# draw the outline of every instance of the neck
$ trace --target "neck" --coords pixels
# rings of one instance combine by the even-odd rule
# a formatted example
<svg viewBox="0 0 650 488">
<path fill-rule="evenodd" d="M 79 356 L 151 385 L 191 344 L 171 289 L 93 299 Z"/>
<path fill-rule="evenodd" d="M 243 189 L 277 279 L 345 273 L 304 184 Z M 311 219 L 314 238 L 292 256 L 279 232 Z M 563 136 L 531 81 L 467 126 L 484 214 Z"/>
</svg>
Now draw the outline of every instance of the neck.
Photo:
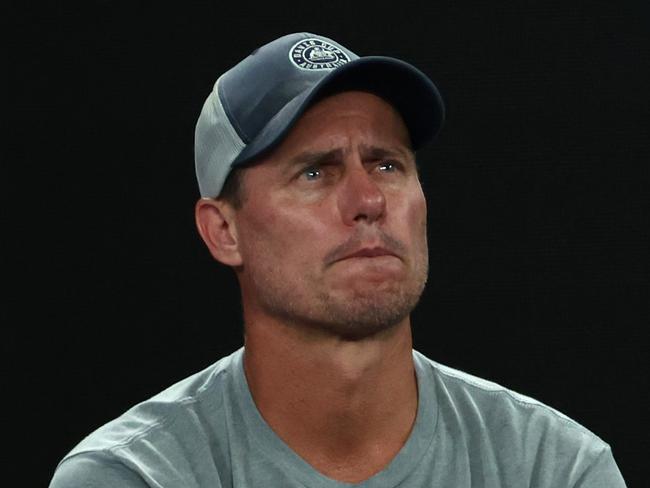
<svg viewBox="0 0 650 488">
<path fill-rule="evenodd" d="M 408 317 L 396 326 L 368 339 L 349 341 L 334 336 L 307 334 L 304 330 L 269 321 L 247 321 L 244 360 L 245 371 L 253 399 L 266 422 L 295 452 L 321 472 L 342 481 L 358 482 L 383 469 L 397 453 L 406 441 L 414 424 L 417 410 L 417 383 L 413 366 L 410 322 Z"/>
</svg>

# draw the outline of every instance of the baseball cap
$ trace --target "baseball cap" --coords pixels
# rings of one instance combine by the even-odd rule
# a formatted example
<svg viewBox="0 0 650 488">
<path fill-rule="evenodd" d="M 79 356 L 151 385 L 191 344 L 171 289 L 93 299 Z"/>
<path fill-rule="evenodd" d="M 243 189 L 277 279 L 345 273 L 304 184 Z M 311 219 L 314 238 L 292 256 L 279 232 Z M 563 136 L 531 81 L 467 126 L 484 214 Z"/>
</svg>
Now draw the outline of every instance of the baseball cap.
<svg viewBox="0 0 650 488">
<path fill-rule="evenodd" d="M 415 67 L 399 59 L 382 56 L 359 56 L 332 39 L 316 34 L 304 32 L 285 35 L 253 51 L 250 55 L 219 77 L 204 104 L 195 128 L 195 168 L 201 197 L 214 198 L 219 195 L 228 175 L 233 168 L 252 164 L 282 141 L 291 128 L 310 105 L 330 94 L 348 90 L 368 91 L 385 99 L 395 107 L 404 120 L 409 132 L 413 150 L 417 149 L 434 138 L 441 128 L 444 118 L 444 104 L 437 88 L 427 76 Z"/>
</svg>

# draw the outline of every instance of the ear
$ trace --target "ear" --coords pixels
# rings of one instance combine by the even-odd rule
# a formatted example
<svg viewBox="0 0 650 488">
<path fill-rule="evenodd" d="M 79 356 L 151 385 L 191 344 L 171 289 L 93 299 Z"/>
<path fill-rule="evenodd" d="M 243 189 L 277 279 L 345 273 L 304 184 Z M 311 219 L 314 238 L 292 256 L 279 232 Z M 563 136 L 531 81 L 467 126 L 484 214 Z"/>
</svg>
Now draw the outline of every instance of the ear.
<svg viewBox="0 0 650 488">
<path fill-rule="evenodd" d="M 202 199 L 197 200 L 195 208 L 195 219 L 198 230 L 213 257 L 220 262 L 226 265 L 234 267 L 242 265 L 242 259 L 239 250 L 236 225 L 235 224 L 235 211 L 230 204 L 223 201 L 211 199 Z"/>
</svg>

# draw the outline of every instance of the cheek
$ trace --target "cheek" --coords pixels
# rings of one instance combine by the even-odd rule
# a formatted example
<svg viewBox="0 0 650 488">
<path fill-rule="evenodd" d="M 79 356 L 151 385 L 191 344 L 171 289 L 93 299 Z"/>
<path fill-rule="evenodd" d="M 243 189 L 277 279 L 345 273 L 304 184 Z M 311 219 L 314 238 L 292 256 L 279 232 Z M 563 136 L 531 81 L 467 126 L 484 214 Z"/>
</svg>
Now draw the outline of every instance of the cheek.
<svg viewBox="0 0 650 488">
<path fill-rule="evenodd" d="M 427 208 L 426 201 L 423 194 L 420 192 L 416 197 L 414 201 L 412 213 L 413 213 L 413 217 L 418 223 L 419 221 L 420 226 L 426 228 L 427 214 Z"/>
<path fill-rule="evenodd" d="M 419 254 L 428 254 L 427 235 L 427 212 L 426 201 L 420 190 L 409 203 L 405 221 L 406 221 L 409 228 L 408 233 L 415 251 Z"/>
<path fill-rule="evenodd" d="M 256 256 L 268 253 L 272 246 L 277 241 L 274 232 L 277 228 L 277 218 L 272 212 L 268 212 L 268 207 L 261 205 L 257 202 L 253 201 L 248 201 L 241 213 L 241 217 L 239 220 L 237 229 L 238 233 L 238 242 L 240 251 L 244 260 L 244 265 L 249 265 L 255 261 Z"/>
<path fill-rule="evenodd" d="M 405 199 L 405 209 L 403 214 L 405 217 L 405 221 L 414 236 L 423 233 L 426 237 L 427 212 L 426 200 L 420 188 L 418 188 L 413 190 L 408 199 Z"/>
<path fill-rule="evenodd" d="M 319 221 L 305 212 L 283 211 L 282 207 L 275 203 L 265 205 L 257 205 L 248 212 L 242 220 L 243 225 L 239 232 L 240 242 L 244 263 L 259 263 L 262 259 L 265 266 L 289 266 L 294 263 L 300 265 L 306 261 L 315 260 L 318 255 L 318 243 L 322 241 L 326 234 L 319 227 Z M 275 208 L 274 212 L 269 210 Z"/>
<path fill-rule="evenodd" d="M 273 221 L 266 222 L 259 225 L 249 221 L 246 226 L 240 233 L 240 247 L 244 266 L 248 266 L 251 270 L 259 268 L 259 266 L 269 266 L 283 257 L 281 252 L 285 244 L 282 240 L 282 233 L 278 232 L 278 228 Z"/>
</svg>

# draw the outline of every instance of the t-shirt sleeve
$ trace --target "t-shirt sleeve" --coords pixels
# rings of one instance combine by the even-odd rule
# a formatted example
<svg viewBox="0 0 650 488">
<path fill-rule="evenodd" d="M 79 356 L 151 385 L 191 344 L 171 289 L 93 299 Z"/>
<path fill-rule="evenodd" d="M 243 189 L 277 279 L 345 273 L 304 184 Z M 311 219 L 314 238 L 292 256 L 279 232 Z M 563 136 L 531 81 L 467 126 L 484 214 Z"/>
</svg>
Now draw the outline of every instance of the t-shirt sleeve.
<svg viewBox="0 0 650 488">
<path fill-rule="evenodd" d="M 611 448 L 606 447 L 584 473 L 573 488 L 627 488 L 622 475 L 614 459 Z"/>
<path fill-rule="evenodd" d="M 63 461 L 56 470 L 48 488 L 149 488 L 148 484 L 137 474 L 122 464 L 111 459 L 107 456 L 99 454 L 88 453 L 74 456 Z"/>
</svg>

